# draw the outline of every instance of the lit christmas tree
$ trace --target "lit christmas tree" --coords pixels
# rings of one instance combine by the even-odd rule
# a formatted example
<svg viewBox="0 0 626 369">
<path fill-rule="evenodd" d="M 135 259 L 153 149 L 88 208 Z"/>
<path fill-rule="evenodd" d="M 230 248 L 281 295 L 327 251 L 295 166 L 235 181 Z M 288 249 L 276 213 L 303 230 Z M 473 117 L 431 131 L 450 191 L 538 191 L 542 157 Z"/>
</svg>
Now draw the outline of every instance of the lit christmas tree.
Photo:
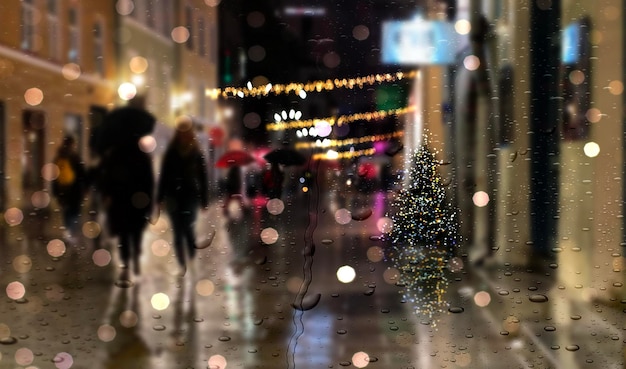
<svg viewBox="0 0 626 369">
<path fill-rule="evenodd" d="M 460 238 L 458 231 L 457 214 L 450 203 L 446 203 L 446 190 L 438 170 L 440 164 L 427 146 L 425 145 L 411 153 L 411 167 L 402 189 L 396 196 L 392 204 L 393 213 L 390 217 L 393 221 L 393 225 L 388 235 L 391 242 L 389 256 L 394 266 L 399 272 L 399 284 L 403 286 L 404 299 L 412 304 L 416 313 L 432 319 L 434 314 L 447 308 L 447 302 L 442 299 L 449 282 L 446 276 L 446 267 L 455 247 L 459 246 Z"/>
</svg>

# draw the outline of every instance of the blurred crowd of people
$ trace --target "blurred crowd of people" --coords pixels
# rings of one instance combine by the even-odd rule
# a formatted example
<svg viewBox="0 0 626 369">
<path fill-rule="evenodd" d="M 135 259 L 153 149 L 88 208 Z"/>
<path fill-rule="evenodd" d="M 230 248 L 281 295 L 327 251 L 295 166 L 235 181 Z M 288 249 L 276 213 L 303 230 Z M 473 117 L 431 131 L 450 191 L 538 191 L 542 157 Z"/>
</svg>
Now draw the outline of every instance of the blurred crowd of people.
<svg viewBox="0 0 626 369">
<path fill-rule="evenodd" d="M 152 132 L 156 123 L 156 118 L 146 111 L 143 98 L 138 97 L 129 101 L 128 105 L 112 110 L 92 133 L 90 144 L 97 157 L 94 165 L 86 166 L 78 152 L 75 138 L 69 135 L 64 138 L 54 159 L 58 172 L 52 183 L 52 191 L 61 209 L 63 216 L 63 236 L 66 242 L 75 243 L 80 232 L 81 214 L 84 199 L 88 197 L 92 204 L 93 212 L 104 215 L 107 236 L 115 241 L 121 262 L 120 281 L 131 281 L 131 271 L 136 278 L 141 272 L 140 263 L 142 236 L 149 222 L 155 223 L 161 214 L 167 214 L 173 235 L 172 244 L 182 276 L 186 273 L 188 264 L 195 256 L 197 249 L 195 227 L 198 212 L 209 210 L 209 192 L 207 159 L 200 145 L 192 118 L 184 116 L 177 119 L 173 136 L 162 156 L 158 173 L 154 173 L 153 158 L 150 153 L 143 149 L 141 139 Z M 245 191 L 241 168 L 237 165 L 228 167 L 224 205 L 227 210 L 231 200 L 237 200 L 244 206 Z M 262 189 L 267 196 L 280 197 L 284 175 L 278 165 L 273 165 Z"/>
</svg>

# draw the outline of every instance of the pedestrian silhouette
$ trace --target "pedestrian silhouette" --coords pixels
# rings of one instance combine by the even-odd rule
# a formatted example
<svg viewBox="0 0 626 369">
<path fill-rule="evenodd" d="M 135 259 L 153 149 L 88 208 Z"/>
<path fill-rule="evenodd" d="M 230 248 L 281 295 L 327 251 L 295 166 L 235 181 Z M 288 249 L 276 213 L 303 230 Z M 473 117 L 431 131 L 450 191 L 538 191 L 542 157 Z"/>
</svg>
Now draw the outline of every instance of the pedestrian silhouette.
<svg viewBox="0 0 626 369">
<path fill-rule="evenodd" d="M 195 226 L 198 209 L 208 209 L 208 195 L 207 170 L 204 156 L 199 146 L 193 127 L 193 123 L 189 117 L 183 117 L 178 120 L 175 133 L 165 152 L 161 167 L 157 195 L 157 201 L 165 210 L 169 216 L 172 225 L 174 237 L 174 247 L 179 265 L 181 269 L 181 275 L 185 274 L 188 265 L 187 261 L 194 259 L 197 247 L 196 243 Z"/>
<path fill-rule="evenodd" d="M 276 198 L 280 199 L 282 196 L 284 178 L 285 176 L 283 171 L 278 163 L 271 163 L 269 168 L 264 171 L 262 180 L 263 192 L 267 197 L 271 199 Z"/>
<path fill-rule="evenodd" d="M 65 136 L 60 146 L 54 159 L 54 163 L 58 169 L 58 176 L 52 181 L 52 191 L 58 202 L 61 208 L 63 216 L 64 232 L 63 236 L 66 241 L 74 243 L 80 230 L 78 221 L 80 216 L 81 204 L 86 186 L 85 181 L 85 169 L 80 157 L 76 149 L 76 142 L 73 136 Z"/>
<path fill-rule="evenodd" d="M 244 206 L 243 192 L 242 188 L 243 184 L 242 175 L 242 171 L 239 166 L 233 165 L 228 170 L 226 177 L 226 199 L 224 200 L 223 211 L 226 216 L 230 215 L 230 205 L 233 200 L 237 202 L 240 207 L 240 210 L 243 210 Z"/>
<path fill-rule="evenodd" d="M 141 100 L 131 103 L 133 110 L 133 114 L 119 114 L 119 110 L 115 110 L 107 116 L 99 133 L 103 137 L 116 137 L 106 146 L 102 146 L 100 189 L 107 217 L 107 223 L 110 235 L 118 238 L 118 242 L 122 266 L 122 273 L 119 280 L 128 281 L 130 264 L 131 260 L 135 276 L 140 275 L 140 260 L 142 237 L 152 211 L 154 184 L 154 177 L 151 157 L 141 149 L 139 141 L 142 135 L 149 133 L 144 121 L 151 119 L 154 125 L 154 118 L 147 112 L 141 109 Z"/>
</svg>

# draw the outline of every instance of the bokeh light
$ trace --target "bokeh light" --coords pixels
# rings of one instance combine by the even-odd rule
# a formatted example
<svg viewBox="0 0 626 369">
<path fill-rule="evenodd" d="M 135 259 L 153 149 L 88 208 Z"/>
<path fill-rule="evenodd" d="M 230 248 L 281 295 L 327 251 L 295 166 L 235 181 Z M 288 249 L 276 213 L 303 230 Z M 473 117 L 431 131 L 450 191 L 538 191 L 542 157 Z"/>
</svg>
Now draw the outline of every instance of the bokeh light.
<svg viewBox="0 0 626 369">
<path fill-rule="evenodd" d="M 58 166 L 54 163 L 47 163 L 42 166 L 42 168 L 41 173 L 43 178 L 47 181 L 52 181 L 58 178 L 60 171 Z"/>
<path fill-rule="evenodd" d="M 132 0 L 118 0 L 116 4 L 116 10 L 119 14 L 124 16 L 127 15 L 131 14 L 134 9 L 134 1 Z"/>
<path fill-rule="evenodd" d="M 182 26 L 178 26 L 173 29 L 171 33 L 171 37 L 174 42 L 179 43 L 186 43 L 190 36 L 189 31 L 186 27 Z"/>
<path fill-rule="evenodd" d="M 586 156 L 592 158 L 598 156 L 600 151 L 600 148 L 598 144 L 594 142 L 589 142 L 585 144 L 583 149 Z"/>
<path fill-rule="evenodd" d="M 353 28 L 352 33 L 353 37 L 357 40 L 361 41 L 365 40 L 370 36 L 370 32 L 368 27 L 364 25 L 358 25 Z"/>
<path fill-rule="evenodd" d="M 390 233 L 393 227 L 393 221 L 391 218 L 387 217 L 381 217 L 376 221 L 376 225 L 378 230 L 383 233 Z"/>
<path fill-rule="evenodd" d="M 328 121 L 324 120 L 316 120 L 315 123 L 315 130 L 318 136 L 321 137 L 325 137 L 329 136 L 332 132 L 332 127 L 330 123 Z"/>
<path fill-rule="evenodd" d="M 10 208 L 5 211 L 4 216 L 6 223 L 10 226 L 15 226 L 20 225 L 24 218 L 23 212 L 18 208 L 12 207 L 14 208 Z"/>
<path fill-rule="evenodd" d="M 487 205 L 490 201 L 489 196 L 486 192 L 482 191 L 476 191 L 472 197 L 472 200 L 475 206 L 479 207 L 483 207 Z"/>
<path fill-rule="evenodd" d="M 340 58 L 339 54 L 338 54 L 334 52 L 329 52 L 323 56 L 323 62 L 326 67 L 332 69 L 338 67 L 341 62 L 341 58 Z"/>
<path fill-rule="evenodd" d="M 100 225 L 98 222 L 94 221 L 86 221 L 82 226 L 82 233 L 86 238 L 91 239 L 96 239 L 100 234 L 102 230 Z"/>
<path fill-rule="evenodd" d="M 269 213 L 273 215 L 277 215 L 282 213 L 283 212 L 285 207 L 284 203 L 281 199 L 275 198 L 268 200 L 266 204 L 266 208 Z"/>
<path fill-rule="evenodd" d="M 132 57 L 129 63 L 129 67 L 132 72 L 138 74 L 144 73 L 147 70 L 148 66 L 148 62 L 146 58 L 139 56 L 134 56 L 136 57 Z"/>
<path fill-rule="evenodd" d="M 592 108 L 588 109 L 585 115 L 585 116 L 589 122 L 593 123 L 597 123 L 601 120 L 602 116 L 602 114 L 600 110 L 596 108 Z"/>
<path fill-rule="evenodd" d="M 334 215 L 336 223 L 344 225 L 350 223 L 352 219 L 350 211 L 344 208 L 343 208 L 336 210 Z"/>
<path fill-rule="evenodd" d="M 248 52 L 248 56 L 250 60 L 255 62 L 259 62 L 265 59 L 266 55 L 266 53 L 265 48 L 259 45 L 254 45 L 249 48 Z"/>
<path fill-rule="evenodd" d="M 103 324 L 98 328 L 97 333 L 99 339 L 104 342 L 109 342 L 115 339 L 116 333 L 116 329 L 112 326 L 108 324 Z"/>
<path fill-rule="evenodd" d="M 268 244 L 273 244 L 277 242 L 279 236 L 277 230 L 271 227 L 267 227 L 261 231 L 261 235 L 260 236 L 263 243 Z"/>
<path fill-rule="evenodd" d="M 47 207 L 50 203 L 51 199 L 51 197 L 49 193 L 44 191 L 35 191 L 31 196 L 31 203 L 35 208 L 39 208 L 39 209 Z"/>
<path fill-rule="evenodd" d="M 49 255 L 53 257 L 59 257 L 63 255 L 66 251 L 66 246 L 64 242 L 62 240 L 58 239 L 51 239 L 47 244 L 46 248 Z"/>
<path fill-rule="evenodd" d="M 171 248 L 170 244 L 164 239 L 157 239 L 153 241 L 151 245 L 151 249 L 152 253 L 156 256 L 161 257 L 167 256 L 170 252 Z"/>
<path fill-rule="evenodd" d="M 34 354 L 30 349 L 23 347 L 24 348 L 20 348 L 16 351 L 14 356 L 16 364 L 23 366 L 29 365 L 33 362 L 34 358 Z"/>
<path fill-rule="evenodd" d="M 624 87 L 623 82 L 618 80 L 614 80 L 609 83 L 608 87 L 611 94 L 616 95 L 620 95 L 623 93 Z"/>
<path fill-rule="evenodd" d="M 344 283 L 348 283 L 352 282 L 355 278 L 356 277 L 356 273 L 354 269 L 350 266 L 345 265 L 339 268 L 336 273 L 337 278 L 340 282 Z"/>
<path fill-rule="evenodd" d="M 120 314 L 119 319 L 121 325 L 126 328 L 130 328 L 136 326 L 139 320 L 138 316 L 134 311 L 130 310 L 125 310 Z"/>
<path fill-rule="evenodd" d="M 197 282 L 195 288 L 197 294 L 201 296 L 208 296 L 212 295 L 215 289 L 215 286 L 213 282 L 207 279 L 202 279 Z"/>
<path fill-rule="evenodd" d="M 30 88 L 25 91 L 24 95 L 24 99 L 26 103 L 32 106 L 36 106 L 40 104 L 43 101 L 44 95 L 42 90 L 38 88 Z"/>
<path fill-rule="evenodd" d="M 575 85 L 579 85 L 582 84 L 585 80 L 585 74 L 580 70 L 574 70 L 569 73 L 569 79 L 571 83 Z"/>
<path fill-rule="evenodd" d="M 368 248 L 367 253 L 367 259 L 373 262 L 379 262 L 383 260 L 384 256 L 384 252 L 382 248 L 378 246 L 373 246 Z"/>
<path fill-rule="evenodd" d="M 291 293 L 296 294 L 301 291 L 304 282 L 302 278 L 298 276 L 294 276 L 287 279 L 286 286 L 287 290 Z"/>
<path fill-rule="evenodd" d="M 226 368 L 227 364 L 227 361 L 225 357 L 221 355 L 212 355 L 208 360 L 207 369 L 222 369 Z"/>
<path fill-rule="evenodd" d="M 92 259 L 95 265 L 102 267 L 106 266 L 111 262 L 112 258 L 112 257 L 109 251 L 104 249 L 99 249 L 94 251 L 92 255 Z"/>
<path fill-rule="evenodd" d="M 205 4 L 211 7 L 215 7 L 219 5 L 221 2 L 221 0 L 204 0 Z"/>
<path fill-rule="evenodd" d="M 26 292 L 25 286 L 20 282 L 18 281 L 13 281 L 8 284 L 6 288 L 6 293 L 8 297 L 14 300 L 20 299 L 23 298 Z"/>
<path fill-rule="evenodd" d="M 352 363 L 355 367 L 360 368 L 365 368 L 369 363 L 369 356 L 367 353 L 363 352 L 356 352 L 352 357 Z"/>
<path fill-rule="evenodd" d="M 168 295 L 164 293 L 155 293 L 151 298 L 151 304 L 154 309 L 159 310 L 163 310 L 167 309 L 170 303 L 170 300 Z"/>
<path fill-rule="evenodd" d="M 32 262 L 31 258 L 27 255 L 22 254 L 15 257 L 12 262 L 13 269 L 18 273 L 26 273 L 30 271 L 32 267 Z"/>
<path fill-rule="evenodd" d="M 157 142 L 153 135 L 145 135 L 140 138 L 139 142 L 139 146 L 140 150 L 146 153 L 151 153 L 155 150 L 157 146 Z"/>
<path fill-rule="evenodd" d="M 72 355 L 66 352 L 61 352 L 56 355 L 55 356 L 52 360 L 57 369 L 67 369 L 71 368 L 74 362 L 73 357 Z"/>
<path fill-rule="evenodd" d="M 243 122 L 244 126 L 250 129 L 253 129 L 258 127 L 261 123 L 261 118 L 259 114 L 255 112 L 250 112 L 246 114 L 245 114 L 243 118 Z"/>
<path fill-rule="evenodd" d="M 480 60 L 477 56 L 473 55 L 468 55 L 470 56 L 465 57 L 463 61 L 463 64 L 466 69 L 470 71 L 474 71 L 478 69 L 480 65 Z"/>
<path fill-rule="evenodd" d="M 129 82 L 126 82 L 121 84 L 118 88 L 117 92 L 120 99 L 125 100 L 129 100 L 135 97 L 137 93 L 137 89 L 135 85 Z"/>
<path fill-rule="evenodd" d="M 471 23 L 466 19 L 460 19 L 455 22 L 454 27 L 456 32 L 461 35 L 466 35 L 470 33 L 471 29 Z"/>
<path fill-rule="evenodd" d="M 480 291 L 475 294 L 473 299 L 475 304 L 480 307 L 483 307 L 488 306 L 491 300 L 491 297 L 489 293 L 485 291 Z"/>
<path fill-rule="evenodd" d="M 62 74 L 64 78 L 70 81 L 78 79 L 82 73 L 79 65 L 74 63 L 66 63 L 62 68 Z"/>
</svg>

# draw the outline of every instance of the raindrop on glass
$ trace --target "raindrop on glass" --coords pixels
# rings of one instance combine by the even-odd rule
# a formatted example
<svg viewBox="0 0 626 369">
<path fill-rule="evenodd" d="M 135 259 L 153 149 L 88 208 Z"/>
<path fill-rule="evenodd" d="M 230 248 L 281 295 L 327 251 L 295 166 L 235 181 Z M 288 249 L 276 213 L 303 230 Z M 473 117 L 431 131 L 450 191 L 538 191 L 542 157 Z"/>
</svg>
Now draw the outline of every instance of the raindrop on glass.
<svg viewBox="0 0 626 369">
<path fill-rule="evenodd" d="M 548 301 L 548 297 L 544 295 L 540 294 L 534 294 L 529 297 L 529 300 L 532 302 L 541 303 L 546 302 Z"/>
</svg>

